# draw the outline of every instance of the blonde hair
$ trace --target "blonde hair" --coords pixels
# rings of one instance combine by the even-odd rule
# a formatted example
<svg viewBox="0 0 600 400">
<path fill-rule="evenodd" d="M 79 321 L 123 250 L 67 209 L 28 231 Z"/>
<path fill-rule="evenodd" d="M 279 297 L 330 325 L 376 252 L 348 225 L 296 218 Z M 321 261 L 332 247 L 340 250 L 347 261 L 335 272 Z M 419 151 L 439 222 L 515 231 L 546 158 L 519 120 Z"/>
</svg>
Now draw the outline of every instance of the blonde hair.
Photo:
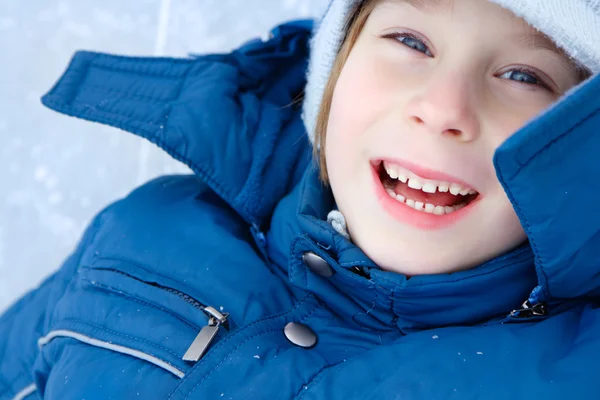
<svg viewBox="0 0 600 400">
<path fill-rule="evenodd" d="M 328 182 L 328 176 L 325 157 L 325 139 L 333 95 L 338 79 L 351 51 L 369 16 L 375 7 L 382 0 L 366 0 L 358 3 L 350 13 L 346 25 L 346 34 L 337 55 L 327 82 L 319 109 L 315 127 L 315 134 L 313 150 L 314 159 L 317 160 L 320 172 L 320 178 L 326 185 Z"/>
</svg>

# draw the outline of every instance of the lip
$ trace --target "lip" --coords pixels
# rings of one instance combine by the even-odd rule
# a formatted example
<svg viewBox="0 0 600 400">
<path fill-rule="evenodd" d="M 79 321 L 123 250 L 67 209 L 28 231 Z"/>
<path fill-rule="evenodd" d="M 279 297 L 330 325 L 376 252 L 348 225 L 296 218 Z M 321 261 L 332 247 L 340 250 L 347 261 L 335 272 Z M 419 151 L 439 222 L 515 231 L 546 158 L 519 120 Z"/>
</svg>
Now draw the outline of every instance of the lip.
<svg viewBox="0 0 600 400">
<path fill-rule="evenodd" d="M 469 183 L 461 180 L 455 177 L 445 173 L 425 168 L 413 163 L 403 160 L 398 159 L 384 158 L 372 162 L 372 164 L 377 166 L 381 162 L 385 162 L 398 165 L 407 169 L 424 179 L 460 184 L 461 186 L 473 189 L 480 193 L 480 192 L 476 187 Z"/>
<path fill-rule="evenodd" d="M 482 197 L 481 194 L 466 206 L 449 214 L 439 215 L 430 214 L 423 211 L 418 211 L 396 200 L 391 198 L 385 190 L 379 176 L 379 162 L 375 163 L 371 163 L 371 170 L 376 196 L 383 209 L 391 216 L 398 221 L 415 227 L 422 230 L 435 230 L 447 228 L 457 223 L 471 213 Z M 404 162 L 398 162 L 389 160 L 406 168 L 425 179 L 440 180 L 458 183 L 472 188 L 472 186 L 446 174 L 440 172 L 427 170 L 410 163 Z"/>
</svg>

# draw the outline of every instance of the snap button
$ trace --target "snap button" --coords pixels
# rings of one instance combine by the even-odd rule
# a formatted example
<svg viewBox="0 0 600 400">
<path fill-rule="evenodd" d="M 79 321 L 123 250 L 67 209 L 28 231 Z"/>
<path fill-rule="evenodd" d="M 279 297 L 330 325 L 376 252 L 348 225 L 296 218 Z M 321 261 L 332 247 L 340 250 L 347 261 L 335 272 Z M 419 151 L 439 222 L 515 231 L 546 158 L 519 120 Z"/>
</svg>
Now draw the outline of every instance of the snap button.
<svg viewBox="0 0 600 400">
<path fill-rule="evenodd" d="M 317 336 L 313 330 L 307 326 L 303 324 L 295 322 L 289 322 L 284 328 L 284 333 L 287 339 L 293 344 L 300 347 L 306 348 L 310 348 L 314 346 L 317 342 Z"/>
<path fill-rule="evenodd" d="M 305 252 L 302 257 L 303 262 L 314 272 L 319 275 L 325 277 L 329 277 L 333 275 L 334 271 L 330 266 L 324 259 L 317 255 L 311 252 Z"/>
</svg>

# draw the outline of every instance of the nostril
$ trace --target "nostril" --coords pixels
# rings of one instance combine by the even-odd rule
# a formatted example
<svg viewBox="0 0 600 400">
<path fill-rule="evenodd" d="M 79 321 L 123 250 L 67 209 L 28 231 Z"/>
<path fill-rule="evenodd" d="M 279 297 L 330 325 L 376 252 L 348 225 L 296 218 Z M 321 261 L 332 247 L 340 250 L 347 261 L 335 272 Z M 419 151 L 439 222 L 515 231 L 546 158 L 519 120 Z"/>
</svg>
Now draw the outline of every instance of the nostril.
<svg viewBox="0 0 600 400">
<path fill-rule="evenodd" d="M 447 129 L 446 132 L 451 135 L 456 137 L 460 136 L 462 132 L 460 130 L 456 129 Z"/>
<path fill-rule="evenodd" d="M 423 120 L 419 117 L 418 116 L 414 116 L 413 119 L 416 123 L 420 125 L 424 124 L 424 120 Z"/>
</svg>

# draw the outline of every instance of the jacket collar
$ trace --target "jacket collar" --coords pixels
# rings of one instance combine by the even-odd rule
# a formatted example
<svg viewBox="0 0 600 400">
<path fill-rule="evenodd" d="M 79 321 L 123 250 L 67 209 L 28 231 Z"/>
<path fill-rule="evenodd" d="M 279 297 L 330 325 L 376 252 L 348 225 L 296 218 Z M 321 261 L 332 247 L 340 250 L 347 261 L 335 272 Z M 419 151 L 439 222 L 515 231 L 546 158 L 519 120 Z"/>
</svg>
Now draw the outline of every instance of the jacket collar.
<svg viewBox="0 0 600 400">
<path fill-rule="evenodd" d="M 361 326 L 379 330 L 399 329 L 405 332 L 441 326 L 470 324 L 508 313 L 519 306 L 536 284 L 536 278 L 531 248 L 526 245 L 472 270 L 440 275 L 416 276 L 409 279 L 402 275 L 381 270 L 357 247 L 334 230 L 326 221 L 327 213 L 334 207 L 331 191 L 320 183 L 317 170 L 309 168 L 295 191 L 281 202 L 274 214 L 269 245 L 289 247 L 288 264 L 281 267 L 288 270 L 290 282 L 295 286 L 312 292 L 325 302 L 341 316 Z M 335 273 L 326 277 L 314 273 L 303 261 L 303 254 L 311 252 L 326 260 Z"/>
<path fill-rule="evenodd" d="M 135 134 L 152 142 L 186 165 L 245 220 L 258 227 L 267 221 L 276 203 L 300 177 L 293 174 L 309 161 L 308 140 L 300 117 L 298 97 L 304 88 L 308 54 L 308 41 L 312 27 L 312 20 L 297 20 L 275 27 L 268 40 L 254 39 L 228 54 L 213 54 L 183 58 L 127 57 L 83 51 L 76 52 L 63 75 L 42 99 L 44 105 L 61 113 L 116 127 Z M 270 190 L 264 195 L 266 186 Z"/>
</svg>

